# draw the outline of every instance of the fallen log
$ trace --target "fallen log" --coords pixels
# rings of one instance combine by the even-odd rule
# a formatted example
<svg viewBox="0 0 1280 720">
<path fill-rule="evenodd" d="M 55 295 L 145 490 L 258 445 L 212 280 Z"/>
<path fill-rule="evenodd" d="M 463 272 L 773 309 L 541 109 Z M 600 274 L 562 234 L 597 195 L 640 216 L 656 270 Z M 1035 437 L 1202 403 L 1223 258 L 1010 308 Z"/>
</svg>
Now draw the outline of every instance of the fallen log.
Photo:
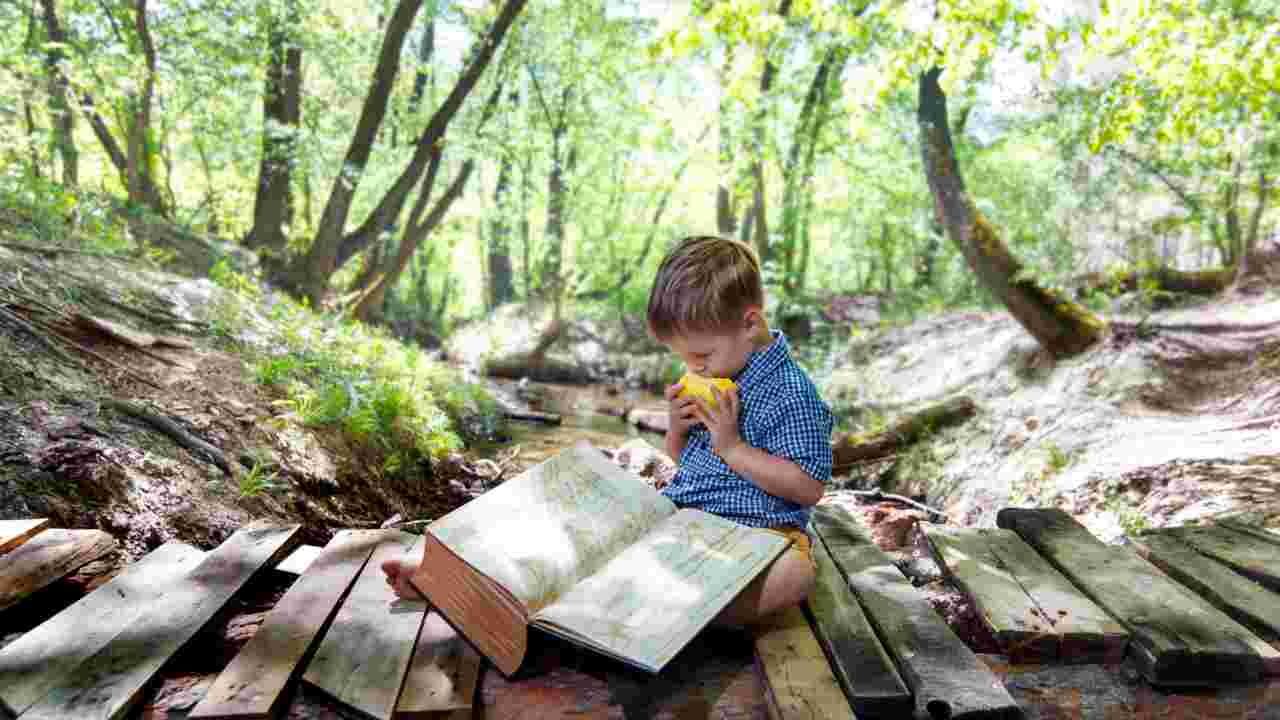
<svg viewBox="0 0 1280 720">
<path fill-rule="evenodd" d="M 558 414 L 541 412 L 530 410 L 521 410 L 502 408 L 501 413 L 505 418 L 521 421 L 536 422 L 544 424 L 557 426 L 562 424 L 562 416 Z"/>
<path fill-rule="evenodd" d="M 962 422 L 976 413 L 976 405 L 970 397 L 962 396 L 931 405 L 896 421 L 891 427 L 879 432 L 843 435 L 833 443 L 833 471 L 837 473 L 848 469 L 856 463 L 888 456 L 919 440 L 927 434 L 940 428 Z"/>
</svg>

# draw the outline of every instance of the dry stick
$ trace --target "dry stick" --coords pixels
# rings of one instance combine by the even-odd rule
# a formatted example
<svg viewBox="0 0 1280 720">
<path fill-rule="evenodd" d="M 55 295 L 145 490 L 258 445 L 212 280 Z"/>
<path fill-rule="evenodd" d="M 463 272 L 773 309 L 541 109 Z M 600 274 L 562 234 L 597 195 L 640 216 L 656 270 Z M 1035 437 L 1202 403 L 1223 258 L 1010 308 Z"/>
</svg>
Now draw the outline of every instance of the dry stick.
<svg viewBox="0 0 1280 720">
<path fill-rule="evenodd" d="M 192 435 L 182 428 L 172 419 L 127 402 L 105 397 L 101 402 L 102 405 L 145 422 L 167 435 L 176 442 L 199 456 L 203 456 L 223 471 L 228 476 L 235 477 L 234 469 L 220 450 L 206 442 Z"/>
<path fill-rule="evenodd" d="M 884 500 L 890 500 L 900 502 L 924 511 L 941 518 L 945 521 L 950 522 L 950 518 L 945 513 L 900 495 L 885 493 L 879 490 L 860 491 L 856 490 L 842 490 L 830 493 L 834 495 L 843 494 L 850 494 L 873 501 Z"/>
</svg>

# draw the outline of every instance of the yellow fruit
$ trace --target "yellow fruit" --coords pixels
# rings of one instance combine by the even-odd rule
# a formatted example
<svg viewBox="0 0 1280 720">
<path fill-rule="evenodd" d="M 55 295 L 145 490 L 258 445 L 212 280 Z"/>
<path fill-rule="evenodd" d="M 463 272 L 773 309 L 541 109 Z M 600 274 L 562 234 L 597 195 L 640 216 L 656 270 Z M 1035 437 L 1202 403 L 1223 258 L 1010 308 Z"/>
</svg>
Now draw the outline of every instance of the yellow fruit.
<svg viewBox="0 0 1280 720">
<path fill-rule="evenodd" d="M 711 389 L 713 386 L 718 389 L 722 396 L 732 389 L 736 388 L 735 382 L 727 378 L 709 378 L 687 372 L 678 382 L 683 386 L 678 397 L 690 395 L 704 399 L 710 407 L 715 407 L 717 403 Z"/>
</svg>

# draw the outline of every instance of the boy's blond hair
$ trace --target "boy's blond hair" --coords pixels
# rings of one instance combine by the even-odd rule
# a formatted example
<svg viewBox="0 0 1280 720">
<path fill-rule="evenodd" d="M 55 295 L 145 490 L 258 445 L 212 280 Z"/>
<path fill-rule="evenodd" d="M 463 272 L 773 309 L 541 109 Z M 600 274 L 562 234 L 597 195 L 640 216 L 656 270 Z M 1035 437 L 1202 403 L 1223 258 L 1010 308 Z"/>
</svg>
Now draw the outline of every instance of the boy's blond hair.
<svg viewBox="0 0 1280 720">
<path fill-rule="evenodd" d="M 663 260 L 656 275 L 649 298 L 647 320 L 650 333 L 660 341 L 691 333 L 720 333 L 733 329 L 750 307 L 764 308 L 764 294 L 759 261 L 751 247 L 741 242 L 716 236 L 690 236 L 682 240 Z"/>
</svg>

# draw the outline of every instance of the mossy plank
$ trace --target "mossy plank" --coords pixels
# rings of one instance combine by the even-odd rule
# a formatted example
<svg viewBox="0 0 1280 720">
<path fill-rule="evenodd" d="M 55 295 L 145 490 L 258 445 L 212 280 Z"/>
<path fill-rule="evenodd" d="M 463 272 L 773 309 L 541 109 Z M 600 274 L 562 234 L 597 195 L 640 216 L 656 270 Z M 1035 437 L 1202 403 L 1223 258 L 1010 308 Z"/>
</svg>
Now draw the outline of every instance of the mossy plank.
<svg viewBox="0 0 1280 720">
<path fill-rule="evenodd" d="M 69 679 L 52 690 L 22 716 L 24 720 L 116 720 L 126 715 L 141 697 L 146 686 L 172 656 L 205 626 L 257 571 L 276 562 L 291 550 L 297 540 L 299 525 L 280 526 L 264 522 L 256 522 L 241 529 L 204 557 L 198 565 L 173 584 L 128 627 L 92 656 L 80 664 Z"/>
<path fill-rule="evenodd" d="M 812 549 L 817 566 L 816 583 L 806 602 L 812 618 L 815 635 L 826 651 L 833 672 L 840 683 L 855 713 L 862 718 L 895 718 L 910 715 L 913 705 L 912 696 L 891 658 L 876 635 L 857 600 L 822 542 L 815 542 Z"/>
<path fill-rule="evenodd" d="M 388 530 L 384 539 L 377 545 L 307 667 L 303 679 L 308 684 L 366 717 L 391 720 L 399 697 L 426 611 L 426 602 L 399 600 L 387 583 L 380 566 L 384 560 L 402 557 L 411 552 L 415 556 L 422 555 L 422 539 L 398 530 Z"/>
<path fill-rule="evenodd" d="M 158 597 L 201 561 L 205 553 L 185 543 L 171 542 L 161 546 L 131 565 L 107 582 L 0 651 L 0 700 L 9 713 L 18 716 L 43 697 L 53 687 L 67 679 L 79 664 L 93 655 L 133 622 Z"/>
<path fill-rule="evenodd" d="M 1280 545 L 1254 536 L 1225 527 L 1211 526 L 1188 526 L 1167 530 L 1200 552 L 1227 565 L 1236 571 L 1271 588 L 1280 590 Z"/>
<path fill-rule="evenodd" d="M 346 594 L 384 534 L 376 530 L 345 530 L 337 533 L 268 614 L 254 635 L 218 677 L 203 699 L 191 712 L 190 718 L 267 718 L 273 715 L 285 697 L 285 690 L 298 673 L 305 657 L 313 650 Z"/>
<path fill-rule="evenodd" d="M 997 514 L 997 525 L 1015 531 L 1088 596 L 1133 633 L 1128 650 L 1147 679 L 1157 685 L 1213 686 L 1257 680 L 1264 674 L 1264 654 L 1276 651 L 1221 611 L 1191 593 L 1129 548 L 1105 545 L 1065 512 L 1054 508 L 1031 509 L 1006 507 Z"/>
<path fill-rule="evenodd" d="M 1216 560 L 1198 552 L 1192 547 L 1169 533 L 1157 532 L 1130 538 L 1140 553 L 1172 577 L 1240 622 L 1269 642 L 1280 640 L 1280 595 L 1237 573 Z"/>
<path fill-rule="evenodd" d="M 855 520 L 843 509 L 833 505 L 818 505 L 813 514 L 813 526 L 848 584 L 855 594 L 884 645 L 894 658 L 914 695 L 917 709 L 935 717 L 948 717 L 956 720 L 986 718 L 1021 718 L 1023 713 L 999 680 L 954 633 L 932 607 L 926 596 L 911 584 L 884 553 L 856 530 Z"/>
</svg>

